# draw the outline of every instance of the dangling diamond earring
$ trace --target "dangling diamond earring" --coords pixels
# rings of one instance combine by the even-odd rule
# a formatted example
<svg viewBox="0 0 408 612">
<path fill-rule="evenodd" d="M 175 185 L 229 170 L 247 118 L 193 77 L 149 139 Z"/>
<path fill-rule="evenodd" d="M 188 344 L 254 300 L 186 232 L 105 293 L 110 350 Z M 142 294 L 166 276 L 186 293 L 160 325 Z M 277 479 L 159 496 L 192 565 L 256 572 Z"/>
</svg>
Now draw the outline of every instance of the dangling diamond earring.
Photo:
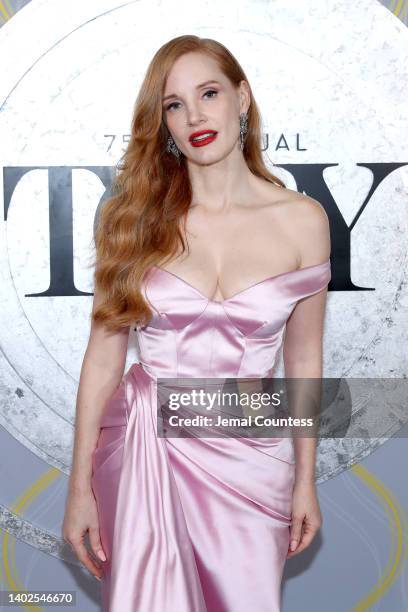
<svg viewBox="0 0 408 612">
<path fill-rule="evenodd" d="M 166 151 L 173 154 L 177 159 L 178 163 L 180 163 L 180 157 L 181 153 L 174 141 L 171 135 L 168 136 L 167 142 Z"/>
<path fill-rule="evenodd" d="M 245 137 L 248 131 L 248 116 L 246 112 L 240 114 L 240 145 L 241 151 L 243 150 L 245 142 Z"/>
</svg>

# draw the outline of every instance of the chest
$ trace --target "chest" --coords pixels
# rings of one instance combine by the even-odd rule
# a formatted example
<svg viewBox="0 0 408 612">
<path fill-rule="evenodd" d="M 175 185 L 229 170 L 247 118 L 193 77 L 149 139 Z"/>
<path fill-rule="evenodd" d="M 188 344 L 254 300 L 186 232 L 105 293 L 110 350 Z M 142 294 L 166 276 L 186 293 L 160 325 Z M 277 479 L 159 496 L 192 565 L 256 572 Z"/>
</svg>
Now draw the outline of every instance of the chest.
<svg viewBox="0 0 408 612">
<path fill-rule="evenodd" d="M 272 227 L 269 218 L 259 213 L 240 212 L 233 215 L 221 215 L 206 217 L 194 213 L 188 217 L 184 237 L 188 245 L 188 251 L 176 257 L 164 267 L 171 273 L 185 280 L 210 299 L 220 302 L 259 282 L 268 277 L 297 268 L 296 253 L 284 231 L 279 225 Z"/>
</svg>

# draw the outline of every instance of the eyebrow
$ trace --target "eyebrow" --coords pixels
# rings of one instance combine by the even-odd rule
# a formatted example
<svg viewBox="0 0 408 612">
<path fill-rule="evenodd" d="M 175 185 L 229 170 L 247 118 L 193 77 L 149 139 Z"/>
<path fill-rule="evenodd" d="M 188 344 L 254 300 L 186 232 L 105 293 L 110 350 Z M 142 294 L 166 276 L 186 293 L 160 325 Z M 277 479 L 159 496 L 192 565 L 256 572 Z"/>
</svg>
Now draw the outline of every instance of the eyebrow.
<svg viewBox="0 0 408 612">
<path fill-rule="evenodd" d="M 214 83 L 220 84 L 218 81 L 214 80 L 209 80 L 207 81 L 202 83 L 196 86 L 196 88 L 197 90 L 209 84 Z M 175 98 L 180 97 L 175 94 L 170 94 L 162 98 L 162 102 L 163 102 L 170 98 Z"/>
</svg>

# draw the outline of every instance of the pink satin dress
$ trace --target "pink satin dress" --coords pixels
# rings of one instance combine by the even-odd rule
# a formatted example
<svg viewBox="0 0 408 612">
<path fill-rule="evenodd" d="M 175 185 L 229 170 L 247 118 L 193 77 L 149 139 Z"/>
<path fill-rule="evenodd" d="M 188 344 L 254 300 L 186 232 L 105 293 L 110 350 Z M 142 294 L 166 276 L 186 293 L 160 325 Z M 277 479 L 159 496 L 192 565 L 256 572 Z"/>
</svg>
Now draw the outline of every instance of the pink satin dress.
<svg viewBox="0 0 408 612">
<path fill-rule="evenodd" d="M 97 504 L 101 539 L 107 560 L 103 565 L 102 596 L 103 612 L 246 612 L 251 609 L 261 612 L 277 612 L 281 605 L 281 581 L 289 544 L 292 498 L 295 470 L 293 442 L 292 438 L 167 438 L 157 436 L 157 378 L 193 378 L 270 377 L 283 336 L 286 322 L 298 301 L 325 288 L 331 279 L 330 261 L 267 278 L 220 302 L 212 300 L 178 276 L 157 266 L 150 267 L 141 289 L 156 308 L 148 325 L 137 327 L 141 361 L 129 368 L 104 410 L 98 442 L 93 454 L 92 486 Z"/>
</svg>

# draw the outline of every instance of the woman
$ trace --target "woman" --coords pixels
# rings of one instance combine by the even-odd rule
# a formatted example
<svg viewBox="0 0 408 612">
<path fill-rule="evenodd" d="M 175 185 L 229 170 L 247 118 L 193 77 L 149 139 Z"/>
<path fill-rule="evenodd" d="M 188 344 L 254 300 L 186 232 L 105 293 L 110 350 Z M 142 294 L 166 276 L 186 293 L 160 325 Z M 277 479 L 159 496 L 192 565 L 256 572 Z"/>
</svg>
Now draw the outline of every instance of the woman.
<svg viewBox="0 0 408 612">
<path fill-rule="evenodd" d="M 248 80 L 234 57 L 220 42 L 183 35 L 168 42 L 156 53 L 148 69 L 135 105 L 131 137 L 115 187 L 117 191 L 103 208 L 97 228 L 95 286 L 91 331 L 80 377 L 73 463 L 62 535 L 90 571 L 102 580 L 103 609 L 113 612 L 246 612 L 251 605 L 258 612 L 279 610 L 282 573 L 286 559 L 306 549 L 322 522 L 314 480 L 315 438 L 164 438 L 157 435 L 156 398 L 158 377 L 269 377 L 282 344 L 286 377 L 322 377 L 322 334 L 330 264 L 329 221 L 318 201 L 286 188 L 283 182 L 268 171 L 262 159 L 260 117 Z M 141 359 L 123 377 L 129 329 L 136 322 Z M 88 531 L 92 551 L 89 555 L 82 539 Z"/>
</svg>

